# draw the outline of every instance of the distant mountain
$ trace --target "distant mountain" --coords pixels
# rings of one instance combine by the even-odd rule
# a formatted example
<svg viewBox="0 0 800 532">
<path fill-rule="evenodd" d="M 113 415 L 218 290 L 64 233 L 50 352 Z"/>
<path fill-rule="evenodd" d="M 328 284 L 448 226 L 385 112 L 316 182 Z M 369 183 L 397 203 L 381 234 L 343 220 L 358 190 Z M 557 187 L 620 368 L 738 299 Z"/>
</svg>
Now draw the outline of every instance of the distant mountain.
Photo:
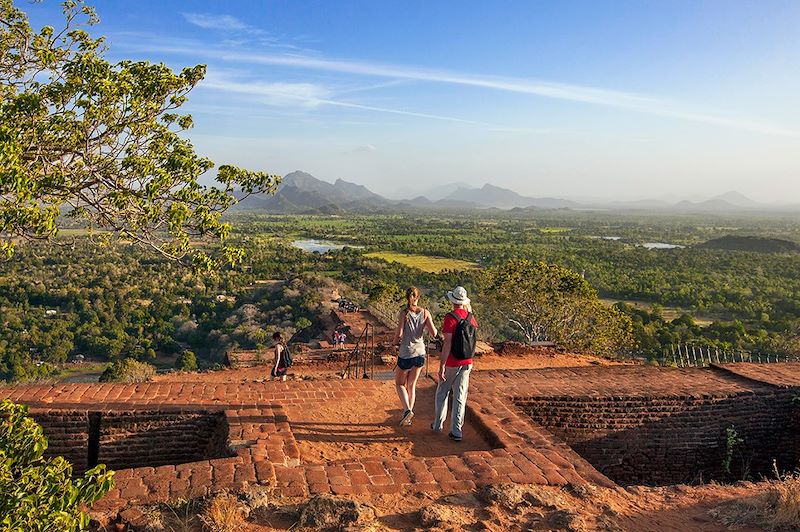
<svg viewBox="0 0 800 532">
<path fill-rule="evenodd" d="M 461 182 L 450 183 L 436 186 L 424 191 L 418 191 L 416 195 L 424 197 L 433 202 L 445 199 L 455 191 L 462 188 L 467 189 L 472 188 L 468 184 Z"/>
<path fill-rule="evenodd" d="M 744 251 L 751 251 L 764 253 L 779 252 L 796 252 L 800 251 L 800 245 L 791 241 L 779 239 L 750 236 L 739 236 L 730 235 L 713 239 L 698 245 L 696 247 L 708 249 Z"/>
<path fill-rule="evenodd" d="M 703 201 L 692 201 L 688 200 L 670 201 L 663 199 L 650 199 L 610 202 L 595 202 L 589 203 L 592 207 L 625 210 L 655 210 L 669 212 L 700 213 L 726 213 L 749 212 L 768 212 L 773 211 L 794 212 L 800 209 L 795 205 L 764 204 L 753 200 L 736 191 L 730 191 Z"/>
<path fill-rule="evenodd" d="M 523 196 L 512 190 L 487 184 L 480 188 L 458 188 L 444 199 L 473 203 L 480 206 L 504 209 L 537 207 L 542 208 L 567 208 L 580 206 L 576 202 L 555 198 L 536 198 Z"/>
<path fill-rule="evenodd" d="M 686 200 L 675 202 L 664 199 L 649 199 L 620 201 L 586 200 L 579 202 L 550 197 L 527 197 L 509 189 L 489 184 L 477 188 L 461 183 L 452 183 L 433 187 L 423 194 L 417 193 L 413 199 L 391 200 L 373 192 L 363 185 L 338 179 L 333 183 L 321 180 L 306 172 L 295 171 L 284 177 L 274 196 L 265 194 L 255 195 L 236 205 L 236 209 L 260 209 L 278 213 L 306 213 L 337 214 L 345 212 L 407 212 L 433 210 L 465 211 L 494 209 L 513 210 L 518 214 L 541 209 L 567 209 L 693 213 L 782 212 L 800 212 L 800 205 L 761 204 L 735 191 L 727 192 L 707 200 L 694 202 Z"/>
<path fill-rule="evenodd" d="M 333 183 L 325 182 L 303 171 L 296 171 L 284 176 L 274 196 L 262 194 L 252 196 L 237 205 L 237 209 L 260 209 L 283 213 L 318 213 L 325 214 L 340 213 L 344 211 L 361 211 L 390 206 L 391 202 L 361 185 L 338 179 Z"/>
<path fill-rule="evenodd" d="M 736 191 L 730 191 L 723 194 L 713 197 L 710 201 L 718 200 L 734 206 L 748 208 L 756 208 L 762 205 L 751 199 Z"/>
</svg>

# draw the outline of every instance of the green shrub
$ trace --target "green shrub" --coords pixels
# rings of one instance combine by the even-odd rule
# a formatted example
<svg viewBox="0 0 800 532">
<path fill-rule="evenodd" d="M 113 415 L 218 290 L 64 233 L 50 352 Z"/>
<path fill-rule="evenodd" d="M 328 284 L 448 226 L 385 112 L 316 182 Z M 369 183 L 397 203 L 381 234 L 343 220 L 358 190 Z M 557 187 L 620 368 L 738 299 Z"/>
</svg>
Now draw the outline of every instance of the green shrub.
<svg viewBox="0 0 800 532">
<path fill-rule="evenodd" d="M 48 445 L 40 426 L 27 415 L 27 407 L 4 400 L 0 405 L 0 489 L 0 531 L 64 531 L 87 530 L 90 516 L 81 510 L 84 505 L 89 506 L 106 494 L 114 486 L 113 473 L 100 464 L 81 477 L 72 479 L 72 466 L 63 457 L 49 458 L 42 457 Z"/>
<path fill-rule="evenodd" d="M 175 368 L 181 371 L 196 371 L 198 368 L 196 356 L 194 352 L 189 350 L 185 350 L 176 358 Z"/>
<path fill-rule="evenodd" d="M 146 382 L 155 375 L 156 371 L 155 367 L 149 364 L 130 358 L 125 358 L 114 362 L 108 366 L 99 379 L 100 382 L 113 382 L 136 383 Z"/>
</svg>

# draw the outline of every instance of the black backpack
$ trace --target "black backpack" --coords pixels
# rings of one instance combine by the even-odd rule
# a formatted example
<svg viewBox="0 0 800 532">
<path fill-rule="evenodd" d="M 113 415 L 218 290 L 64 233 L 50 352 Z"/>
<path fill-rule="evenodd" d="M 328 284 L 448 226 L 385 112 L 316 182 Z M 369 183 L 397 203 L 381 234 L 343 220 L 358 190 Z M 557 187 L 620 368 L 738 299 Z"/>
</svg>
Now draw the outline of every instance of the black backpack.
<svg viewBox="0 0 800 532">
<path fill-rule="evenodd" d="M 283 366 L 287 368 L 293 364 L 293 359 L 292 354 L 288 345 L 284 345 L 281 354 L 282 358 Z"/>
<path fill-rule="evenodd" d="M 449 313 L 457 322 L 456 330 L 454 331 L 452 340 L 451 353 L 454 358 L 460 360 L 471 359 L 474 355 L 476 346 L 477 334 L 477 329 L 472 323 L 472 314 L 468 313 L 465 319 L 461 319 L 455 312 Z"/>
</svg>

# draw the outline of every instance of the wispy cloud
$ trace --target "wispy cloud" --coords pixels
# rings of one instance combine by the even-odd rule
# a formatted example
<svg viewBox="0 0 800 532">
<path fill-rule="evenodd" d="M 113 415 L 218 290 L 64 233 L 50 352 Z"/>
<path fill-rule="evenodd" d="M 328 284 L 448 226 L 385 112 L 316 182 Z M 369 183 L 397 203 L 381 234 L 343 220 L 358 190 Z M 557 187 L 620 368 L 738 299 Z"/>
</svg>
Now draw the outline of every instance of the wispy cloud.
<svg viewBox="0 0 800 532">
<path fill-rule="evenodd" d="M 375 152 L 377 148 L 371 144 L 364 144 L 358 146 L 346 153 L 368 153 Z"/>
<path fill-rule="evenodd" d="M 477 75 L 440 70 L 364 62 L 318 58 L 301 55 L 252 53 L 217 49 L 190 49 L 179 46 L 156 46 L 160 52 L 201 55 L 222 60 L 250 64 L 271 65 L 366 76 L 389 78 L 393 80 L 422 81 L 482 88 L 499 91 L 526 94 L 555 99 L 618 108 L 642 113 L 772 135 L 800 137 L 800 131 L 764 121 L 750 119 L 724 113 L 699 111 L 686 105 L 649 95 L 582 85 L 527 79 Z M 336 103 L 343 106 L 358 106 L 354 104 Z"/>
<path fill-rule="evenodd" d="M 283 105 L 289 102 L 297 103 L 309 108 L 315 108 L 323 105 L 422 118 L 484 126 L 494 129 L 501 128 L 501 126 L 460 118 L 435 114 L 423 113 L 400 109 L 366 105 L 358 103 L 332 99 L 328 90 L 323 87 L 312 84 L 247 82 L 235 81 L 221 77 L 209 75 L 201 86 L 205 88 L 243 94 L 247 94 L 260 97 L 261 102 L 272 105 Z"/>
<path fill-rule="evenodd" d="M 277 49 L 282 49 L 289 53 L 307 53 L 313 51 L 289 41 L 305 41 L 305 37 L 298 37 L 291 39 L 276 36 L 263 29 L 255 27 L 231 15 L 185 12 L 181 14 L 187 22 L 200 28 L 214 30 L 227 34 L 226 38 L 222 39 L 220 43 L 226 46 L 237 47 L 245 45 L 254 45 L 258 47 Z"/>
<path fill-rule="evenodd" d="M 185 20 L 190 23 L 201 28 L 228 31 L 243 31 L 252 30 L 253 28 L 236 18 L 229 15 L 219 15 L 204 13 L 182 13 Z"/>
</svg>

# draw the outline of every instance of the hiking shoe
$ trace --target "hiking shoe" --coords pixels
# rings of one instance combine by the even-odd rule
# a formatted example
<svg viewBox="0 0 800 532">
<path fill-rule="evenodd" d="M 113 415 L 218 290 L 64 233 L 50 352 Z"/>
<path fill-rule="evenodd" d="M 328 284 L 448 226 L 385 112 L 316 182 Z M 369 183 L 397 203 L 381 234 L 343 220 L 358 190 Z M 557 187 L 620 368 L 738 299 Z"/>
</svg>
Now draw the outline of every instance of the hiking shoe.
<svg viewBox="0 0 800 532">
<path fill-rule="evenodd" d="M 414 415 L 413 411 L 409 410 L 407 410 L 404 414 L 400 422 L 400 426 L 411 426 Z"/>
<path fill-rule="evenodd" d="M 448 437 L 452 440 L 456 442 L 460 442 L 462 441 L 462 437 L 460 436 L 455 436 L 451 431 L 448 435 Z"/>
</svg>

